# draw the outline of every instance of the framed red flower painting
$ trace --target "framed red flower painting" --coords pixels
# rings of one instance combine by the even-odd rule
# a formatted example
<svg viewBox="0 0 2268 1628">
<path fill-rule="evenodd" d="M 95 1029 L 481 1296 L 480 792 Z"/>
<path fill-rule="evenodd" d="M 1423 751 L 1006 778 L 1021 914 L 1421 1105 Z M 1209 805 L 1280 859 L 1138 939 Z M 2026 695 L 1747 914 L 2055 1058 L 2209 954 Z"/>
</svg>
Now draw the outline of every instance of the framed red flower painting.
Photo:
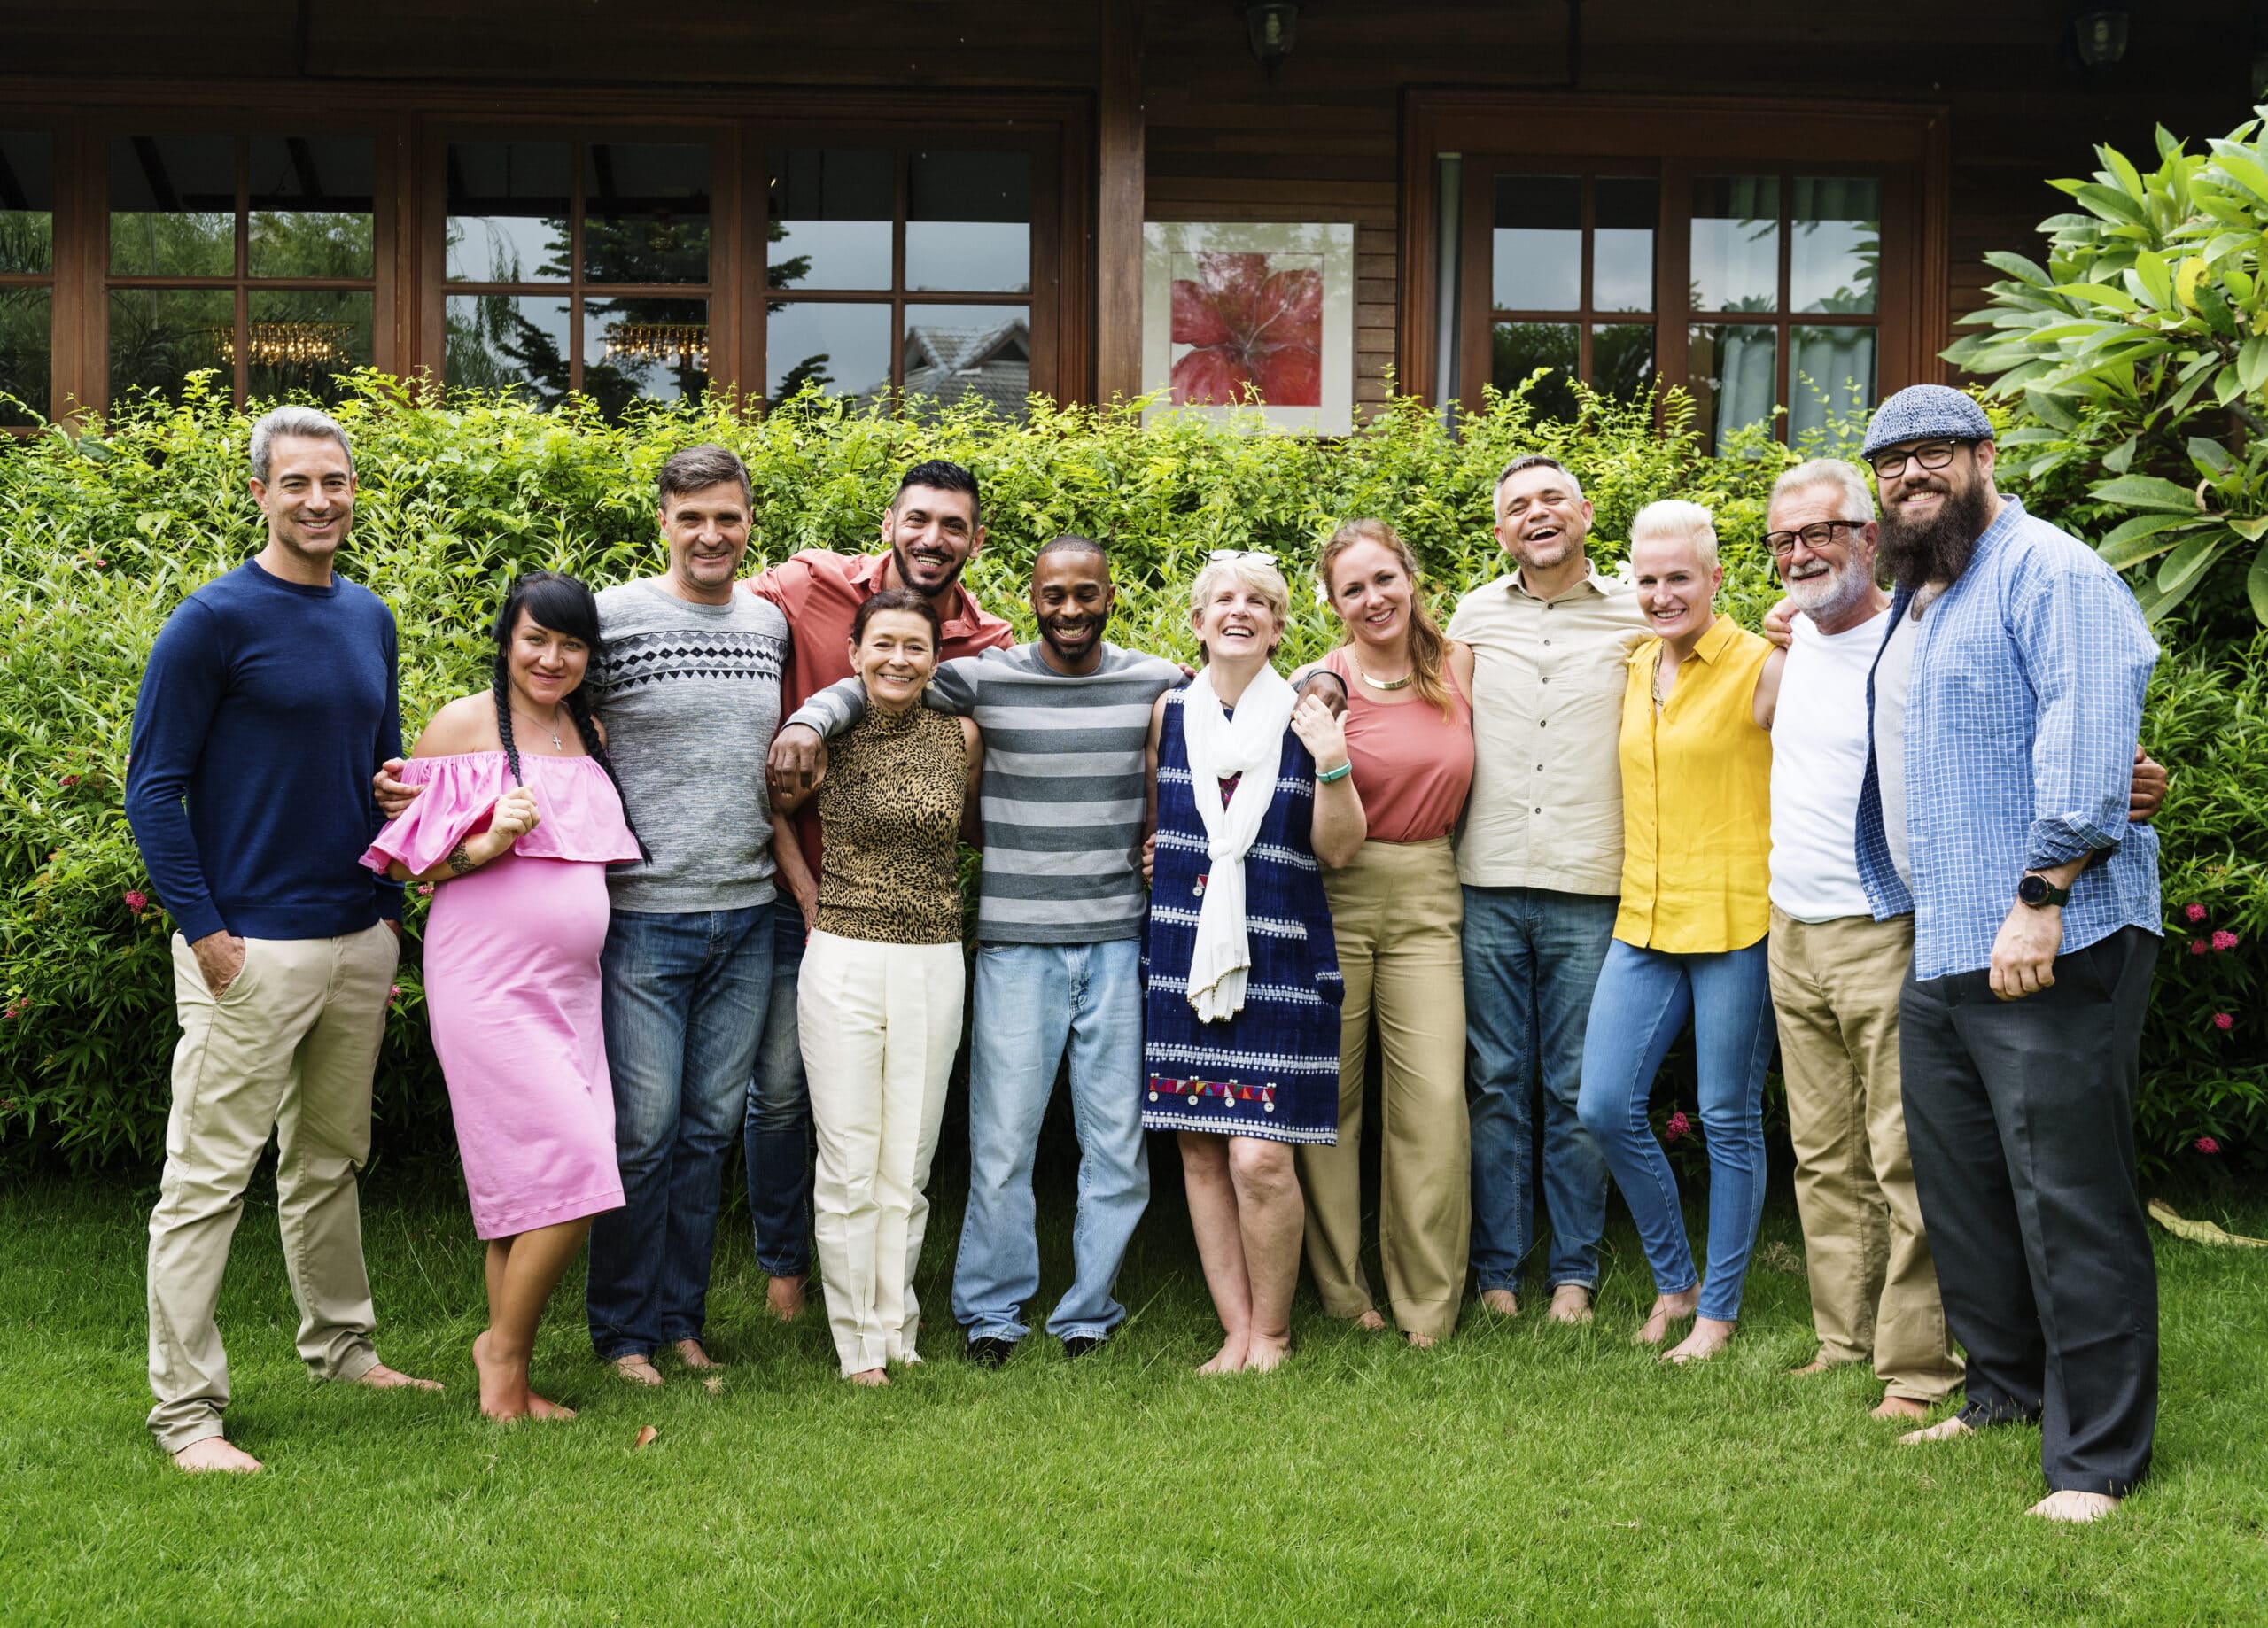
<svg viewBox="0 0 2268 1628">
<path fill-rule="evenodd" d="M 1144 356 L 1145 421 L 1163 413 L 1197 413 L 1269 430 L 1341 435 L 1352 430 L 1353 322 L 1353 227 L 1348 224 L 1153 223 L 1145 224 Z"/>
</svg>

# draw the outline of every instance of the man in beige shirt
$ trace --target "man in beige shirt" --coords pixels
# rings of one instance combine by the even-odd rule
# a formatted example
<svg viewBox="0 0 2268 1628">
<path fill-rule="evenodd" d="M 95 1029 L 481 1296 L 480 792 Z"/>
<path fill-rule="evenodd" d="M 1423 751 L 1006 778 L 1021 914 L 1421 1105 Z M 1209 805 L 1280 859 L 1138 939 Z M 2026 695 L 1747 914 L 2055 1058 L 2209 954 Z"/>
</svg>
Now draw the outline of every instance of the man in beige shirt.
<svg viewBox="0 0 2268 1628">
<path fill-rule="evenodd" d="M 1464 950 L 1473 1177 L 1472 1255 L 1486 1308 L 1503 1315 L 1517 1313 L 1519 1269 L 1534 1239 L 1534 1082 L 1541 1073 L 1543 1109 L 1542 1190 L 1553 1237 L 1545 1273 L 1555 1322 L 1588 1321 L 1609 1180 L 1603 1155 L 1575 1117 L 1584 1035 L 1594 987 L 1612 936 L 1621 880 L 1622 828 L 1618 747 L 1627 655 L 1646 632 L 1633 589 L 1592 570 L 1584 547 L 1594 513 L 1576 478 L 1554 460 L 1533 454 L 1511 461 L 1496 482 L 1495 533 L 1517 570 L 1468 593 L 1448 630 L 1474 650 L 1475 771 L 1457 853 L 1464 903 Z"/>
</svg>

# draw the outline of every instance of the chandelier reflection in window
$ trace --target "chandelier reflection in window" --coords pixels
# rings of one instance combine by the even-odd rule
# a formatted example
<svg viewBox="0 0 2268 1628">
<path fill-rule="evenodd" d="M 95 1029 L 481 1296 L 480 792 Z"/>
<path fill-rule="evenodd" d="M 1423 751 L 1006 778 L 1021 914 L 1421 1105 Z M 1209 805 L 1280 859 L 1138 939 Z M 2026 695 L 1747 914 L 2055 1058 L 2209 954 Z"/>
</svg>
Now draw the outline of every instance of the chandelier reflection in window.
<svg viewBox="0 0 2268 1628">
<path fill-rule="evenodd" d="M 709 360 L 709 325 L 705 322 L 655 322 L 633 321 L 610 323 L 604 327 L 604 361 L 638 369 L 656 364 L 706 372 Z"/>
<path fill-rule="evenodd" d="M 330 365 L 348 365 L 351 360 L 346 348 L 354 334 L 354 325 L 338 321 L 252 322 L 247 328 L 247 352 L 251 364 L 256 367 L 301 368 Z M 236 340 L 233 327 L 210 330 L 214 351 L 223 365 L 233 366 L 236 360 Z"/>
</svg>

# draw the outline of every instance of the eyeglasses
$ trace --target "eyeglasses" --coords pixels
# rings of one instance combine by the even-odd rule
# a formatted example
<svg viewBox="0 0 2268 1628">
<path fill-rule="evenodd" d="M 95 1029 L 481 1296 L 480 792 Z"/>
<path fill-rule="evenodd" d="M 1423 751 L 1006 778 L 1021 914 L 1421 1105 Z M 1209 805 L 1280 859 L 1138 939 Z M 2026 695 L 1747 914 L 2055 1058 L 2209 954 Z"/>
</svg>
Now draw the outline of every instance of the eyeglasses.
<svg viewBox="0 0 2268 1628">
<path fill-rule="evenodd" d="M 1223 548 L 1210 551 L 1208 556 L 1208 563 L 1217 563 L 1243 559 L 1248 559 L 1268 566 L 1277 563 L 1277 555 L 1270 551 Z"/>
<path fill-rule="evenodd" d="M 1837 520 L 1811 524 L 1796 531 L 1767 532 L 1763 539 L 1775 558 L 1783 559 L 1791 554 L 1798 540 L 1810 552 L 1818 553 L 1836 543 L 1841 531 L 1860 530 L 1870 521 Z"/>
<path fill-rule="evenodd" d="M 1926 471 L 1942 469 L 1950 463 L 1957 449 L 1972 443 L 1958 440 L 1947 439 L 1922 443 L 1907 450 L 1889 450 L 1875 455 L 1868 461 L 1879 479 L 1894 479 L 1905 471 L 1909 459 L 1920 469 Z"/>
</svg>

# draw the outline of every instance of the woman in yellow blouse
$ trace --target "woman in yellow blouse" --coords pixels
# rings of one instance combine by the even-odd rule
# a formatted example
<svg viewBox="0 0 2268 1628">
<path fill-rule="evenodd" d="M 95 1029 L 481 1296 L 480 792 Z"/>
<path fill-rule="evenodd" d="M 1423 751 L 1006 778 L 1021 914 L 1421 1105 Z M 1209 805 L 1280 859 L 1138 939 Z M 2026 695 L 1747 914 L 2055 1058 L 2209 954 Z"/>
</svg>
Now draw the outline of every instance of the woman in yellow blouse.
<svg viewBox="0 0 2268 1628">
<path fill-rule="evenodd" d="M 1710 512 L 1690 501 L 1664 500 L 1644 508 L 1632 524 L 1632 561 L 1641 607 L 1652 634 L 1631 652 L 1619 731 L 1625 849 L 1619 914 L 1592 1002 L 1584 1044 L 1578 1117 L 1597 1139 L 1640 1232 L 1658 1296 L 1636 1339 L 1660 1345 L 1673 1322 L 1697 1316 L 1694 1330 L 1666 1356 L 1681 1362 L 1713 1354 L 1731 1337 L 1763 1202 L 1765 1170 L 1759 1097 L 1775 1034 L 1767 966 L 1770 713 L 1783 655 L 1713 611 L 1722 576 Z M 1672 1169 L 1648 1120 L 1648 1097 L 1660 1062 L 1689 1019 L 1693 1021 L 1702 1129 L 1710 1167 L 1707 1275 L 1697 1274 Z"/>
</svg>

